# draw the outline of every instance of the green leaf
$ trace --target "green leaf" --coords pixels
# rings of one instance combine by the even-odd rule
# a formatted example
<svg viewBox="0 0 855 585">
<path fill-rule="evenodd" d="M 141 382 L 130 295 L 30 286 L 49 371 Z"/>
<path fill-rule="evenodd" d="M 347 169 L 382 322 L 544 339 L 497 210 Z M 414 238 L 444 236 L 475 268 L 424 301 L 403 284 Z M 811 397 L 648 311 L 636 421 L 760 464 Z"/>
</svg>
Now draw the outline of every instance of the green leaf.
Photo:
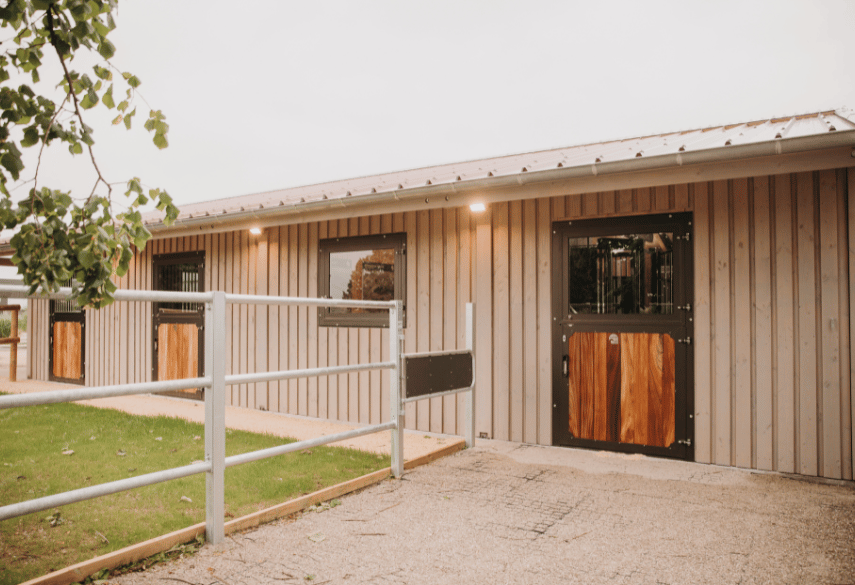
<svg viewBox="0 0 855 585">
<path fill-rule="evenodd" d="M 153 143 L 160 149 L 164 149 L 168 147 L 168 142 L 166 138 L 163 134 L 155 134 L 153 139 Z"/>
<path fill-rule="evenodd" d="M 75 142 L 73 145 L 69 146 L 69 151 L 74 155 L 82 154 L 83 152 L 83 148 L 80 142 Z"/>
<path fill-rule="evenodd" d="M 131 126 L 131 118 L 135 115 L 136 111 L 135 107 L 130 113 L 125 115 L 124 120 L 124 122 L 126 129 L 130 130 Z"/>
<path fill-rule="evenodd" d="M 93 89 L 89 89 L 86 95 L 80 103 L 81 107 L 85 109 L 90 109 L 98 103 L 99 99 L 97 93 Z"/>
<path fill-rule="evenodd" d="M 125 112 L 128 107 L 129 103 L 127 100 L 124 100 L 120 102 L 118 106 L 118 110 L 121 112 Z"/>
<path fill-rule="evenodd" d="M 103 37 L 107 36 L 111 30 L 97 18 L 92 20 L 92 25 L 97 33 L 98 34 Z"/>
<path fill-rule="evenodd" d="M 129 85 L 133 88 L 137 88 L 140 84 L 141 86 L 141 81 L 136 76 L 132 75 L 127 79 Z"/>
<path fill-rule="evenodd" d="M 116 118 L 113 119 L 112 124 L 115 125 L 116 125 L 122 122 L 123 118 L 123 115 L 119 114 Z"/>
<path fill-rule="evenodd" d="M 104 59 L 108 60 L 112 58 L 115 54 L 115 47 L 108 39 L 103 39 L 102 43 L 99 45 L 98 50 L 99 53 Z"/>
<path fill-rule="evenodd" d="M 12 176 L 14 180 L 18 180 L 20 175 L 20 171 L 23 170 L 24 166 L 19 155 L 17 156 L 10 153 L 4 153 L 0 158 L 0 165 L 7 169 Z"/>
<path fill-rule="evenodd" d="M 127 194 L 130 194 L 132 192 L 142 196 L 143 192 L 142 187 L 139 178 L 134 177 L 128 183 L 128 189 Z"/>
<path fill-rule="evenodd" d="M 77 256 L 78 260 L 83 267 L 87 270 L 93 266 L 97 260 L 95 254 L 90 250 L 83 249 Z"/>
<path fill-rule="evenodd" d="M 21 141 L 21 145 L 25 147 L 29 147 L 34 145 L 39 142 L 39 136 L 38 129 L 34 126 L 30 126 L 25 129 L 23 138 Z"/>
<path fill-rule="evenodd" d="M 103 80 L 110 81 L 112 80 L 112 73 L 109 69 L 102 67 L 98 65 L 94 65 L 93 69 L 97 76 L 98 77 Z"/>
<path fill-rule="evenodd" d="M 111 109 L 115 107 L 115 104 L 112 93 L 113 89 L 112 83 L 104 94 L 102 98 L 104 105 Z"/>
</svg>

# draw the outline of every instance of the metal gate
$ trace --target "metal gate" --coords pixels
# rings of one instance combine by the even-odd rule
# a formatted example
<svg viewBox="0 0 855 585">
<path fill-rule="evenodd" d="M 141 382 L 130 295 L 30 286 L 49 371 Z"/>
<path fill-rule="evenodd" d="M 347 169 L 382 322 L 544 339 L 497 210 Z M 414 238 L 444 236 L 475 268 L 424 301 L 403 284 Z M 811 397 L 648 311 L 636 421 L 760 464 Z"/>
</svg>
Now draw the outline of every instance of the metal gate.
<svg viewBox="0 0 855 585">
<path fill-rule="evenodd" d="M 691 305 L 692 293 L 691 214 L 666 215 L 555 223 L 553 232 L 554 302 L 554 444 L 617 450 L 692 459 L 692 398 Z"/>
</svg>

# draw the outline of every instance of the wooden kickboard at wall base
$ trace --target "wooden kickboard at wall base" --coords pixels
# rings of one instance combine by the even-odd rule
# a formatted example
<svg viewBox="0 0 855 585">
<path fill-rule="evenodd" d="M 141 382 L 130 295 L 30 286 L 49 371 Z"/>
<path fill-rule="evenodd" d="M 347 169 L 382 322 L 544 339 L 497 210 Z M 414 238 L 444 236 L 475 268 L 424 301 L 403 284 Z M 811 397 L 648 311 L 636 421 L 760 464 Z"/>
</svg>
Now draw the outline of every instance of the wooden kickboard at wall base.
<svg viewBox="0 0 855 585">
<path fill-rule="evenodd" d="M 103 569 L 111 569 L 139 561 L 168 550 L 177 544 L 185 543 L 205 534 L 206 524 L 202 522 L 180 530 L 120 549 L 25 582 L 20 585 L 67 585 L 78 582 Z M 391 468 L 385 468 L 375 472 L 338 484 L 227 522 L 224 526 L 226 535 L 251 528 L 301 511 L 310 506 L 358 491 L 391 477 Z M 408 470 L 424 465 L 443 457 L 464 449 L 465 443 L 462 439 L 425 455 L 405 462 L 404 469 Z"/>
</svg>

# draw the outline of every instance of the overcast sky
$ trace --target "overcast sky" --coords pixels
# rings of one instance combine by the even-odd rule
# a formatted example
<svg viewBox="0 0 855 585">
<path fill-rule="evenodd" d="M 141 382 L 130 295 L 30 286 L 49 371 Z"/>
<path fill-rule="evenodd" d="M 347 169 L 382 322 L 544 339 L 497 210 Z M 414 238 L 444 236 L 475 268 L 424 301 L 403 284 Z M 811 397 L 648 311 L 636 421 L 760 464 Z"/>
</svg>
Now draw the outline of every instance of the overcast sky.
<svg viewBox="0 0 855 585">
<path fill-rule="evenodd" d="M 168 116 L 170 148 L 158 152 L 141 126 L 149 109 L 141 102 L 133 133 L 110 125 L 107 113 L 93 117 L 98 163 L 110 180 L 122 181 L 136 174 L 148 185 L 166 188 L 179 204 L 458 161 L 816 111 L 855 105 L 855 76 L 853 72 L 855 7 L 854 1 L 697 2 L 443 1 L 334 1 L 326 2 L 244 1 L 122 0 L 113 39 L 117 47 L 114 64 L 141 77 L 144 99 Z M 44 161 L 39 184 L 74 189 L 74 195 L 86 196 L 95 178 L 83 156 L 71 161 L 64 146 Z"/>
</svg>

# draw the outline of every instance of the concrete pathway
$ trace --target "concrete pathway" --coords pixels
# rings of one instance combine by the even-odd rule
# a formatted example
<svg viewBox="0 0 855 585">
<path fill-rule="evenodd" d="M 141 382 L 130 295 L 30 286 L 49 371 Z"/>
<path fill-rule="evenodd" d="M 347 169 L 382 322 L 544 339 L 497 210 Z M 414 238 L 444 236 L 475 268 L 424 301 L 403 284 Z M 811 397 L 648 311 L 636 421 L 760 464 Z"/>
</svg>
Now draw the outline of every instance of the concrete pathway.
<svg viewBox="0 0 855 585">
<path fill-rule="evenodd" d="M 814 482 L 706 465 L 652 459 L 640 456 L 521 445 L 494 441 L 479 441 L 479 446 L 406 473 L 402 481 L 389 480 L 343 499 L 340 506 L 320 512 L 310 512 L 229 537 L 219 546 L 206 546 L 194 556 L 154 567 L 148 571 L 109 580 L 122 585 L 176 582 L 194 584 L 371 583 L 422 584 L 454 583 L 479 584 L 518 583 L 559 584 L 743 584 L 747 583 L 838 584 L 855 582 L 855 490 L 851 484 Z"/>
<path fill-rule="evenodd" d="M 237 407 L 226 407 L 226 427 L 300 440 L 315 438 L 357 428 L 363 425 L 338 422 Z M 77 403 L 104 408 L 108 408 L 134 414 L 150 416 L 164 415 L 204 423 L 204 403 L 200 401 L 156 395 L 137 395 L 81 401 Z M 406 430 L 404 441 L 404 456 L 406 461 L 422 456 L 463 439 L 459 437 Z M 383 432 L 338 442 L 331 445 L 349 447 L 377 453 L 390 454 L 391 432 Z M 48 382 L 25 380 L 12 383 L 6 378 L 0 380 L 0 392 L 13 393 L 27 393 L 78 388 L 78 386 Z"/>
</svg>

